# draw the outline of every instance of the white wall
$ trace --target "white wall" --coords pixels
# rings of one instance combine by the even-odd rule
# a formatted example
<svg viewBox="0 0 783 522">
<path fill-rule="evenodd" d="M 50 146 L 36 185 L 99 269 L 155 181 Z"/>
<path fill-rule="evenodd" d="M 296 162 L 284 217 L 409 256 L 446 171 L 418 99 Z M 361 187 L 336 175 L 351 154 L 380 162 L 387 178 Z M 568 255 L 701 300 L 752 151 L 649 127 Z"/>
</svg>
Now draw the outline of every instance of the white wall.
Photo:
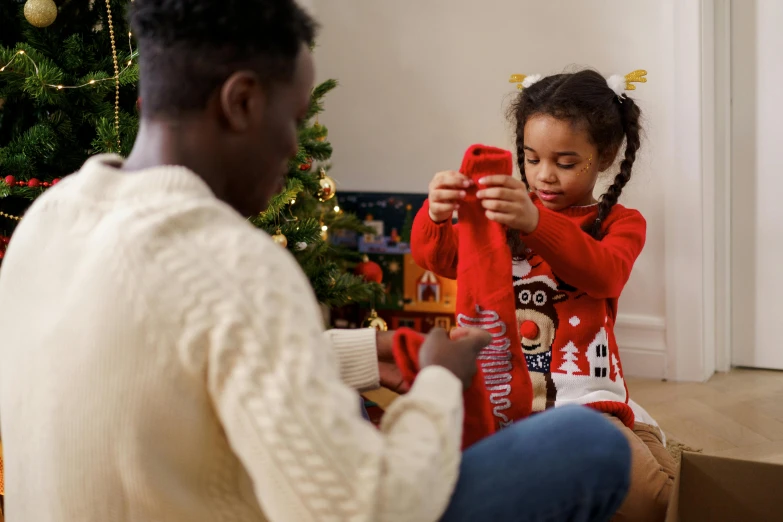
<svg viewBox="0 0 783 522">
<path fill-rule="evenodd" d="M 780 92 L 783 84 L 783 34 L 780 29 L 783 18 L 783 3 L 778 0 L 735 0 L 732 4 L 732 85 L 734 102 L 732 116 L 732 245 L 733 363 L 737 365 L 767 368 L 783 369 L 783 357 L 778 326 L 782 313 L 783 273 L 779 262 L 783 257 L 783 173 L 781 166 L 783 103 Z"/>
<path fill-rule="evenodd" d="M 621 300 L 622 319 L 617 330 L 624 349 L 640 357 L 623 356 L 627 372 L 663 377 L 665 297 L 664 290 L 664 177 L 672 170 L 674 153 L 673 72 L 672 2 L 657 0 L 491 0 L 483 2 L 464 0 L 309 0 L 323 29 L 315 53 L 319 79 L 337 78 L 341 85 L 326 99 L 326 111 L 321 121 L 328 126 L 334 149 L 332 172 L 341 190 L 424 192 L 435 171 L 459 167 L 462 153 L 471 143 L 480 142 L 512 148 L 511 129 L 505 118 L 506 103 L 517 91 L 507 80 L 512 73 L 556 73 L 575 66 L 590 66 L 607 75 L 645 68 L 649 81 L 632 93 L 645 112 L 646 139 L 631 182 L 620 201 L 641 211 L 648 220 L 648 243 Z M 655 350 L 654 362 L 644 352 Z"/>
</svg>

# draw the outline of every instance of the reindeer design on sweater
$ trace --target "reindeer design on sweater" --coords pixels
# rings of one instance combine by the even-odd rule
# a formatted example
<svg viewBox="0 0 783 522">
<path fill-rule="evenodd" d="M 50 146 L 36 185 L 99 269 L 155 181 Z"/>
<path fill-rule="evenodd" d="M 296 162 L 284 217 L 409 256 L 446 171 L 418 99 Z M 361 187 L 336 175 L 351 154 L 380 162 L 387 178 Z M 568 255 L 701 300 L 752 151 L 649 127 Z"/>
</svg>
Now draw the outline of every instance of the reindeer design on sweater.
<svg viewBox="0 0 783 522">
<path fill-rule="evenodd" d="M 567 294 L 559 290 L 555 281 L 544 275 L 518 279 L 518 271 L 514 278 L 514 285 L 517 323 L 519 327 L 522 350 L 525 356 L 533 387 L 533 411 L 541 411 L 554 406 L 557 391 L 551 376 L 552 347 L 559 324 L 558 316 L 554 305 L 567 299 Z"/>
</svg>

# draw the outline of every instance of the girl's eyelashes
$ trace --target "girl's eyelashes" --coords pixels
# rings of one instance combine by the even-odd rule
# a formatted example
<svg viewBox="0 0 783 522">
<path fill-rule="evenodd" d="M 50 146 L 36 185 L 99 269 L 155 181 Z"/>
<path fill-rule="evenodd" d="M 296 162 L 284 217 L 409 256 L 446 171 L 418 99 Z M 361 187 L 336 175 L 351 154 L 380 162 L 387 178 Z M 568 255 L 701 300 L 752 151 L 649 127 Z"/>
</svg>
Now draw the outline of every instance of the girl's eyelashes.
<svg viewBox="0 0 783 522">
<path fill-rule="evenodd" d="M 567 170 L 573 169 L 576 165 L 577 164 L 559 164 L 558 162 L 557 167 L 562 169 Z M 526 163 L 532 165 L 536 165 L 540 163 L 540 159 L 525 158 Z"/>
</svg>

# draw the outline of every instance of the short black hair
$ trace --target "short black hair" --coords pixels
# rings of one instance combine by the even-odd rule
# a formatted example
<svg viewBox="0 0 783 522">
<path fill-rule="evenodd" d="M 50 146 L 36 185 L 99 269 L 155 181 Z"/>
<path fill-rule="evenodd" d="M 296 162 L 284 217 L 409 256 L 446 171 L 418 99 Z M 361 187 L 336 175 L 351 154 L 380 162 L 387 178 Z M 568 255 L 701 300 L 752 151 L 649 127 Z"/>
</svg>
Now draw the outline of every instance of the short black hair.
<svg viewBox="0 0 783 522">
<path fill-rule="evenodd" d="M 316 22 L 293 0 L 136 0 L 130 6 L 130 23 L 139 48 L 140 58 L 140 91 L 144 115 L 176 115 L 204 108 L 210 96 L 234 71 L 241 69 L 250 69 L 258 73 L 262 81 L 269 83 L 287 81 L 292 78 L 297 58 L 304 44 L 312 47 L 316 31 Z"/>
</svg>

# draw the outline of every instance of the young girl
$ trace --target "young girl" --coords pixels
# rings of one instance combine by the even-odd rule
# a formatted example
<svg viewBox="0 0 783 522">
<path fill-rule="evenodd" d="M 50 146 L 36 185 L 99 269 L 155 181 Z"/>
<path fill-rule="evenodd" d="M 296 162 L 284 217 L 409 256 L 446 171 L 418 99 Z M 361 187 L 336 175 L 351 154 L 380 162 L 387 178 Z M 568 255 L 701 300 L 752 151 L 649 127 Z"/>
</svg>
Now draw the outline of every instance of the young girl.
<svg viewBox="0 0 783 522">
<path fill-rule="evenodd" d="M 640 212 L 618 205 L 618 199 L 630 178 L 640 143 L 640 111 L 635 102 L 624 94 L 625 80 L 619 76 L 608 80 L 592 70 L 578 72 L 544 77 L 529 77 L 511 109 L 516 128 L 516 148 L 521 181 L 507 175 L 490 175 L 480 180 L 477 194 L 489 219 L 506 226 L 513 260 L 513 283 L 522 348 L 533 385 L 533 412 L 567 404 L 584 404 L 604 412 L 626 435 L 633 449 L 631 491 L 614 520 L 664 520 L 676 466 L 663 445 L 660 430 L 633 418 L 614 333 L 618 300 L 645 242 L 646 224 Z M 448 171 L 436 174 L 430 185 L 428 201 L 416 217 L 412 234 L 412 254 L 418 264 L 442 276 L 454 279 L 457 265 L 457 233 L 451 219 L 472 181 L 458 172 Z M 596 200 L 593 194 L 600 173 L 611 167 L 624 143 L 623 160 L 609 188 Z"/>
</svg>

